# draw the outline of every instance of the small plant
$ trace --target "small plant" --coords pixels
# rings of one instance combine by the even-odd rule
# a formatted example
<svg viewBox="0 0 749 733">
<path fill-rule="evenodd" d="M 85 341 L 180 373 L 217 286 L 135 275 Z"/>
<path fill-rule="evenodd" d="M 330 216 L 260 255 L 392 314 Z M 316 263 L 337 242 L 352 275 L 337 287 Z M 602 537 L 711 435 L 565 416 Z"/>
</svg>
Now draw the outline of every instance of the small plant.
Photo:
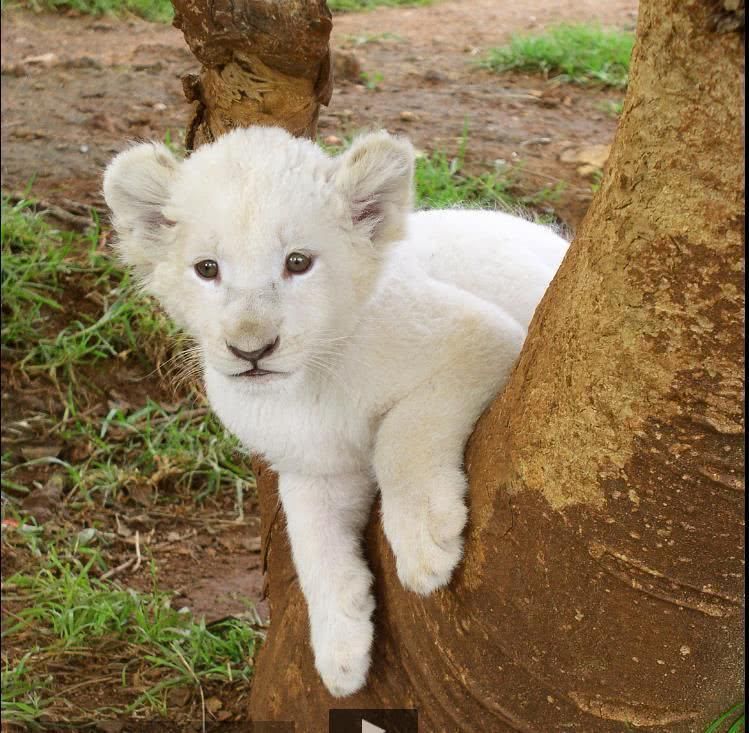
<svg viewBox="0 0 749 733">
<path fill-rule="evenodd" d="M 183 141 L 185 136 L 185 133 L 184 129 L 176 130 L 173 138 L 172 134 L 172 130 L 168 128 L 164 136 L 164 145 L 173 153 L 179 156 L 183 156 L 185 152 Z"/>
<path fill-rule="evenodd" d="M 623 101 L 618 101 L 606 100 L 596 104 L 597 108 L 608 115 L 615 117 L 619 117 L 621 115 L 623 107 Z"/>
<path fill-rule="evenodd" d="M 374 91 L 379 89 L 384 77 L 381 72 L 367 72 L 363 71 L 360 76 L 366 88 L 371 91 Z"/>
<path fill-rule="evenodd" d="M 634 36 L 630 31 L 608 30 L 595 26 L 581 24 L 577 25 L 559 25 L 540 35 L 513 35 L 508 45 L 493 49 L 479 64 L 483 67 L 498 72 L 513 70 L 533 72 L 539 72 L 548 77 L 553 76 L 560 81 L 581 84 L 593 82 L 622 89 L 627 83 L 630 58 L 634 42 Z"/>
<path fill-rule="evenodd" d="M 45 700 L 43 696 L 49 686 L 49 678 L 33 677 L 28 670 L 29 660 L 33 657 L 33 652 L 27 652 L 12 664 L 4 654 L 2 660 L 3 668 L 1 678 L 2 693 L 1 712 L 3 722 L 14 723 L 30 728 L 35 725 L 43 713 L 45 706 Z"/>
</svg>

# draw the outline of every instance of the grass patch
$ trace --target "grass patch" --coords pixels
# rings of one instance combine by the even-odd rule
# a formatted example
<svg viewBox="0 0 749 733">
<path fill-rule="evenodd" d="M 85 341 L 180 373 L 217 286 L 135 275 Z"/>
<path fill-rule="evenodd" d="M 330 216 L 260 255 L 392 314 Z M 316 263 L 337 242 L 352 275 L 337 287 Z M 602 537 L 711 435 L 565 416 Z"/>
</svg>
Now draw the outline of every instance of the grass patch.
<svg viewBox="0 0 749 733">
<path fill-rule="evenodd" d="M 371 72 L 361 71 L 360 77 L 365 87 L 370 91 L 374 91 L 379 90 L 384 79 L 383 73 L 377 71 Z"/>
<path fill-rule="evenodd" d="M 29 493 L 30 487 L 22 480 L 15 480 L 17 475 L 38 464 L 54 464 L 55 470 L 65 477 L 63 482 L 67 489 L 67 502 L 73 507 L 94 501 L 107 506 L 129 497 L 142 504 L 149 505 L 181 498 L 187 493 L 197 503 L 226 489 L 241 494 L 254 488 L 254 480 L 235 437 L 225 431 L 206 407 L 186 409 L 162 405 L 151 400 L 138 409 L 114 405 L 105 416 L 97 417 L 82 413 L 69 395 L 68 410 L 61 421 L 48 423 L 47 430 L 66 447 L 65 458 L 50 457 L 14 462 L 3 456 L 3 487 L 19 493 Z"/>
<path fill-rule="evenodd" d="M 174 14 L 170 0 L 22 0 L 21 4 L 37 12 L 42 11 L 72 11 L 82 14 L 98 16 L 118 16 L 135 15 L 150 21 L 168 23 L 172 21 Z"/>
<path fill-rule="evenodd" d="M 166 317 L 154 308 L 150 300 L 135 295 L 129 274 L 122 271 L 102 247 L 98 227 L 84 238 L 54 229 L 32 210 L 32 202 L 22 201 L 12 206 L 4 197 L 2 204 L 2 322 L 1 345 L 11 353 L 25 352 L 19 362 L 19 368 L 29 372 L 46 371 L 56 380 L 59 372 L 66 380 L 75 382 L 77 368 L 113 358 L 123 359 L 130 354 L 164 355 L 164 346 L 177 332 Z M 76 314 L 69 314 L 71 300 L 76 306 Z M 55 329 L 45 328 L 48 324 L 58 325 Z M 65 292 L 68 296 L 67 307 L 63 299 Z"/>
<path fill-rule="evenodd" d="M 4 420 L 2 465 L 3 573 L 16 572 L 3 580 L 2 720 L 30 729 L 74 725 L 115 717 L 200 716 L 207 690 L 236 685 L 227 695 L 236 700 L 245 694 L 261 632 L 243 616 L 212 624 L 171 607 L 172 596 L 157 588 L 155 559 L 149 592 L 136 592 L 106 578 L 120 567 L 123 551 L 134 562 L 128 517 L 139 511 L 153 524 L 161 503 L 169 502 L 168 516 L 194 516 L 203 499 L 222 506 L 222 512 L 205 523 L 233 524 L 232 498 L 237 521 L 243 522 L 243 496 L 254 480 L 234 438 L 223 430 L 196 391 L 171 404 L 138 383 L 171 353 L 192 370 L 190 354 L 169 347 L 177 331 L 149 298 L 137 294 L 128 276 L 114 263 L 96 226 L 86 236 L 62 231 L 50 226 L 29 200 L 13 204 L 2 200 L 2 332 L 4 388 L 13 417 Z M 58 493 L 43 525 L 29 519 L 38 499 L 55 486 Z M 26 449 L 57 443 L 57 447 L 37 458 Z M 26 388 L 45 397 L 30 408 L 25 400 Z M 147 565 L 151 543 L 144 544 L 143 560 Z M 175 691 L 188 695 L 174 703 Z"/>
<path fill-rule="evenodd" d="M 1 227 L 2 257 L 0 261 L 0 274 L 3 323 L 1 329 L 2 346 L 8 348 L 32 342 L 41 321 L 43 308 L 59 311 L 63 308 L 56 297 L 60 293 L 62 277 L 71 270 L 65 263 L 71 252 L 71 236 L 64 237 L 50 227 L 39 217 L 29 216 L 26 211 L 29 206 L 25 201 L 12 207 L 3 197 Z"/>
<path fill-rule="evenodd" d="M 198 393 L 177 405 L 166 405 L 150 400 L 134 407 L 125 400 L 90 410 L 91 388 L 85 369 L 104 367 L 116 380 L 116 370 L 135 359 L 143 371 L 153 372 L 153 364 L 168 364 L 167 354 L 188 379 L 195 376 L 197 354 L 194 350 L 171 349 L 178 331 L 150 299 L 136 293 L 129 278 L 102 249 L 98 230 L 84 237 L 53 229 L 25 201 L 12 206 L 4 199 L 2 215 L 2 346 L 15 361 L 14 369 L 28 377 L 43 373 L 53 380 L 63 397 L 62 416 L 37 415 L 33 427 L 20 420 L 17 428 L 47 435 L 64 446 L 63 456 L 23 460 L 4 452 L 2 486 L 22 494 L 30 491 L 26 481 L 15 477 L 35 465 L 53 463 L 64 471 L 70 499 L 90 501 L 96 492 L 105 504 L 123 491 L 156 501 L 160 494 L 189 490 L 196 501 L 223 489 L 238 490 L 251 480 L 247 466 L 238 458 L 239 442 L 223 430 Z"/>
<path fill-rule="evenodd" d="M 469 175 L 465 170 L 465 137 L 457 154 L 453 158 L 440 151 L 417 158 L 415 171 L 416 199 L 418 208 L 447 208 L 457 206 L 465 208 L 489 208 L 510 209 L 516 207 L 539 207 L 555 200 L 560 191 L 560 187 L 547 187 L 530 195 L 518 193 L 518 180 L 521 167 L 514 169 L 504 167 L 475 175 Z"/>
<path fill-rule="evenodd" d="M 509 44 L 492 50 L 480 64 L 484 67 L 500 73 L 511 70 L 537 72 L 547 77 L 553 76 L 560 81 L 582 84 L 594 82 L 610 87 L 623 88 L 627 83 L 630 58 L 634 42 L 634 33 L 584 24 L 574 25 L 559 25 L 542 34 L 513 35 Z"/>
<path fill-rule="evenodd" d="M 464 132 L 456 155 L 452 156 L 440 150 L 419 155 L 416 160 L 414 176 L 417 209 L 446 208 L 450 207 L 512 209 L 519 207 L 534 209 L 541 219 L 548 219 L 550 205 L 557 199 L 561 191 L 561 185 L 545 187 L 530 194 L 520 192 L 519 180 L 522 169 L 522 163 L 512 167 L 501 165 L 493 170 L 472 174 L 467 171 L 465 162 L 468 140 L 467 133 Z M 353 136 L 347 136 L 343 144 L 334 146 L 325 145 L 320 139 L 318 143 L 331 154 L 339 154 L 351 144 Z"/>
<path fill-rule="evenodd" d="M 174 11 L 170 0 L 20 0 L 20 5 L 36 12 L 46 11 L 51 12 L 74 12 L 87 15 L 120 17 L 134 15 L 153 22 L 172 23 Z M 328 0 L 327 6 L 334 13 L 367 11 L 380 7 L 416 7 L 431 5 L 434 0 Z"/>
<path fill-rule="evenodd" d="M 211 682 L 246 682 L 252 675 L 254 657 L 263 632 L 243 621 L 231 619 L 210 625 L 170 606 L 170 595 L 156 590 L 142 594 L 97 577 L 106 567 L 98 551 L 76 545 L 72 547 L 47 546 L 41 569 L 34 574 L 16 573 L 3 583 L 3 603 L 21 606 L 3 632 L 3 647 L 17 647 L 32 633 L 36 645 L 15 659 L 3 651 L 2 713 L 4 722 L 32 725 L 44 717 L 70 721 L 68 690 L 64 682 L 56 678 L 55 672 L 76 664 L 83 649 L 106 649 L 99 660 L 95 654 L 87 654 L 87 666 L 107 677 L 116 666 L 113 684 L 126 690 L 133 702 L 100 710 L 100 714 L 118 715 L 148 712 L 166 715 L 168 690 L 187 687 L 202 696 L 203 686 Z"/>
<path fill-rule="evenodd" d="M 21 0 L 22 5 L 36 11 L 72 11 L 82 14 L 101 16 L 118 16 L 135 15 L 153 22 L 171 23 L 175 14 L 170 0 Z M 353 12 L 371 10 L 378 7 L 412 7 L 430 5 L 433 0 L 328 0 L 328 6 L 332 12 Z"/>
<path fill-rule="evenodd" d="M 433 0 L 328 0 L 327 5 L 332 12 L 352 12 L 370 10 L 379 7 L 412 7 L 423 6 L 431 4 Z"/>
<path fill-rule="evenodd" d="M 1 714 L 3 722 L 24 726 L 26 729 L 33 728 L 42 716 L 46 703 L 43 695 L 48 694 L 47 688 L 50 680 L 35 675 L 33 670 L 32 653 L 28 652 L 13 663 L 3 653 L 2 660 L 3 667 L 1 678 Z"/>
</svg>

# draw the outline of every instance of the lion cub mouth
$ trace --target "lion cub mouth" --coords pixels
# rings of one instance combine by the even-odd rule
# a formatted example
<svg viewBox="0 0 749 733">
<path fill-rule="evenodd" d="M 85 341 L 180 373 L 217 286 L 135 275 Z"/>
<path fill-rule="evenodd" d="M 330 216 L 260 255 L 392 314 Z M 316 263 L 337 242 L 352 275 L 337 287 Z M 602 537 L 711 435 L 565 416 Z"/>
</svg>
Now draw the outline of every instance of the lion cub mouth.
<svg viewBox="0 0 749 733">
<path fill-rule="evenodd" d="M 266 370 L 256 367 L 249 370 L 240 373 L 232 376 L 239 377 L 245 377 L 256 378 L 265 376 L 270 375 L 276 375 L 280 376 L 285 373 Z"/>
</svg>

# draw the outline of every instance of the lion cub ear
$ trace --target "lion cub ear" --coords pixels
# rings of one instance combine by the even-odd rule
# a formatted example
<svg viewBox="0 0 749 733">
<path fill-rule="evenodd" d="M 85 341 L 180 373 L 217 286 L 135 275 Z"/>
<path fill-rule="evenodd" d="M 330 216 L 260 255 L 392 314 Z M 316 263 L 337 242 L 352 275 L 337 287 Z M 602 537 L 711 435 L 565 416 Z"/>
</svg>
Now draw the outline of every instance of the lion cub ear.
<svg viewBox="0 0 749 733">
<path fill-rule="evenodd" d="M 164 216 L 163 209 L 168 200 L 171 186 L 179 166 L 180 162 L 165 145 L 154 143 L 141 143 L 119 154 L 110 162 L 104 174 L 103 189 L 105 200 L 112 212 L 112 223 L 119 237 L 114 245 L 121 259 L 127 264 L 146 274 L 159 258 L 158 245 L 166 229 L 175 224 Z"/>
<path fill-rule="evenodd" d="M 355 227 L 376 244 L 385 244 L 405 237 L 406 218 L 412 207 L 413 187 L 414 149 L 408 141 L 394 137 L 383 131 L 366 135 L 356 139 L 350 149 L 338 158 L 334 173 L 335 185 L 349 203 L 352 219 Z"/>
</svg>

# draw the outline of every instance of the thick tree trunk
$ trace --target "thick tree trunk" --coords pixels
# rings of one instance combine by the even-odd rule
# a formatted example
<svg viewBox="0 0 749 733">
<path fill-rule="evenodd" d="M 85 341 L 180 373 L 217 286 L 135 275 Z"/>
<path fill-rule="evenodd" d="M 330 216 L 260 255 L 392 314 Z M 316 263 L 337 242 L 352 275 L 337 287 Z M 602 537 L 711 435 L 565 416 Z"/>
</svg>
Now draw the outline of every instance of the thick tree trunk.
<svg viewBox="0 0 749 733">
<path fill-rule="evenodd" d="M 209 3 L 204 0 L 173 0 L 175 11 L 174 25 L 182 31 L 192 52 L 202 64 L 200 76 L 188 75 L 183 78 L 183 88 L 188 101 L 196 103 L 186 133 L 186 148 L 190 150 L 213 140 L 233 128 L 254 125 L 277 125 L 285 128 L 295 135 L 315 138 L 320 104 L 327 105 L 333 90 L 328 42 L 332 25 L 331 16 L 324 0 L 216 0 Z"/>
<path fill-rule="evenodd" d="M 697 731 L 742 695 L 743 481 L 743 134 L 742 130 L 743 38 L 719 31 L 718 3 L 692 0 L 642 0 L 630 86 L 603 184 L 555 281 L 538 310 L 510 384 L 482 418 L 467 448 L 466 465 L 470 478 L 470 519 L 465 560 L 449 589 L 424 599 L 402 589 L 376 515 L 368 531 L 368 554 L 378 582 L 374 662 L 366 689 L 351 698 L 336 701 L 327 694 L 313 667 L 303 598 L 295 580 L 273 475 L 258 467 L 272 622 L 253 685 L 250 713 L 256 720 L 295 720 L 299 731 L 327 731 L 329 707 L 417 707 L 422 731 L 622 731 L 626 725 L 651 730 Z"/>
</svg>

